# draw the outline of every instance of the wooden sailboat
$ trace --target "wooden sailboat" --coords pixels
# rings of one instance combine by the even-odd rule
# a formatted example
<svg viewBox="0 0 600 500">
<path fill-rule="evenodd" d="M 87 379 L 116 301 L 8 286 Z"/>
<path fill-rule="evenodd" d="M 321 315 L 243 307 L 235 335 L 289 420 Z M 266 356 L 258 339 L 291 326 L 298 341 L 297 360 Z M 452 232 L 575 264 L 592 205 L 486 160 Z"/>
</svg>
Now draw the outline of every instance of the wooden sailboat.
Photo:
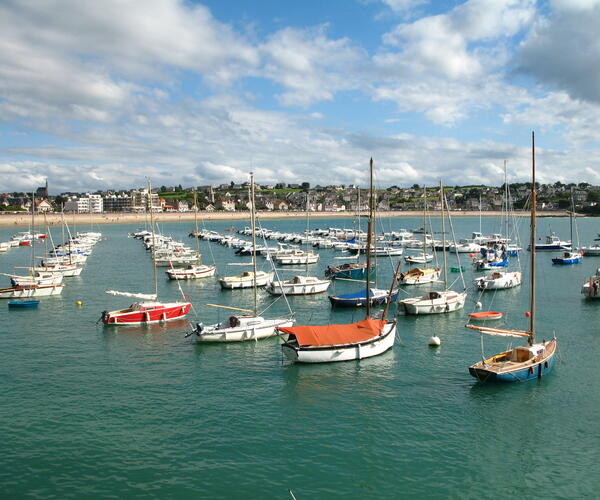
<svg viewBox="0 0 600 500">
<path fill-rule="evenodd" d="M 197 342 L 234 342 L 264 339 L 275 335 L 277 327 L 292 326 L 294 322 L 290 310 L 290 317 L 269 319 L 258 314 L 258 301 L 257 297 L 258 277 L 256 270 L 256 251 L 254 249 L 252 258 L 253 270 L 251 274 L 254 294 L 254 306 L 253 310 L 210 304 L 208 306 L 237 311 L 238 313 L 231 316 L 224 321 L 209 326 L 198 322 L 195 329 L 188 333 L 186 337 L 194 335 Z M 250 188 L 252 236 L 253 248 L 256 249 L 256 229 L 254 185 L 254 176 L 251 172 L 251 184 Z"/>
<path fill-rule="evenodd" d="M 196 242 L 196 246 L 197 262 L 189 265 L 183 268 L 177 267 L 173 267 L 165 271 L 170 280 L 175 280 L 200 279 L 214 276 L 216 271 L 216 266 L 203 265 L 201 262 L 201 257 L 199 245 L 199 238 L 195 238 Z M 197 215 L 198 211 L 197 204 L 197 195 L 195 190 L 194 193 L 194 210 L 195 234 L 199 234 Z"/>
<path fill-rule="evenodd" d="M 162 302 L 158 301 L 158 284 L 157 277 L 156 262 L 153 255 L 154 294 L 147 294 L 123 292 L 112 290 L 107 290 L 106 293 L 113 295 L 132 297 L 140 299 L 143 301 L 133 303 L 128 307 L 120 310 L 110 311 L 103 311 L 101 317 L 102 322 L 106 325 L 130 325 L 149 324 L 168 321 L 182 318 L 187 315 L 191 307 L 191 303 L 186 301 L 178 302 Z M 153 243 L 152 247 L 153 254 L 156 247 L 154 244 L 155 232 L 152 205 L 152 193 L 151 184 L 149 180 L 148 185 L 148 198 L 151 222 Z"/>
<path fill-rule="evenodd" d="M 446 258 L 446 251 L 444 247 L 443 254 L 444 289 L 430 291 L 423 296 L 404 299 L 399 302 L 399 306 L 402 307 L 406 314 L 418 315 L 447 313 L 463 309 L 467 295 L 466 291 L 458 292 L 448 288 L 448 270 Z M 441 214 L 442 228 L 442 242 L 445 238 L 445 217 L 444 213 L 445 205 L 445 198 L 441 181 L 440 183 Z"/>
<path fill-rule="evenodd" d="M 527 331 L 502 329 L 468 324 L 467 327 L 486 335 L 512 337 L 524 337 L 528 339 L 527 345 L 513 348 L 483 360 L 469 367 L 469 371 L 471 375 L 481 381 L 513 382 L 537 379 L 547 374 L 553 368 L 557 346 L 557 338 L 539 343 L 535 341 L 536 330 L 535 326 L 536 314 L 536 289 L 535 285 L 536 271 L 535 267 L 536 257 L 536 199 L 535 176 L 535 147 L 534 134 L 532 131 L 532 180 L 531 203 L 530 258 L 530 297 L 529 326 Z"/>
<path fill-rule="evenodd" d="M 366 301 L 366 319 L 354 323 L 330 325 L 308 325 L 289 327 L 278 327 L 278 333 L 286 336 L 282 346 L 282 351 L 290 361 L 302 363 L 318 363 L 356 360 L 376 356 L 392 348 L 395 340 L 396 320 L 387 320 L 386 317 L 390 302 L 388 301 L 380 319 L 371 318 L 371 302 Z M 373 163 L 372 158 L 370 162 L 371 182 L 371 191 L 367 243 L 367 248 L 371 247 L 373 229 L 374 199 L 372 189 L 372 181 Z M 370 252 L 367 252 L 367 273 L 365 285 L 365 297 L 368 293 L 370 282 Z M 394 288 L 397 276 L 397 268 L 390 287 L 390 295 Z"/>
</svg>

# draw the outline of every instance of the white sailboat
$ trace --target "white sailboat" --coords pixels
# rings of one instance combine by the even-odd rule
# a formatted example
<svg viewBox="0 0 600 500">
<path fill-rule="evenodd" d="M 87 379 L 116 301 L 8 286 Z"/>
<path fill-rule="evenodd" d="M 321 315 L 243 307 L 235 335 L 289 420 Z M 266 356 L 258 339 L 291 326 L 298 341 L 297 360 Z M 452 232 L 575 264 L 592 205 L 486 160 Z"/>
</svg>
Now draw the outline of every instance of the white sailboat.
<svg viewBox="0 0 600 500">
<path fill-rule="evenodd" d="M 183 268 L 173 267 L 165 271 L 170 280 L 182 280 L 206 278 L 214 276 L 216 271 L 216 266 L 203 265 L 201 262 L 201 257 L 199 245 L 199 238 L 195 237 L 196 245 L 197 263 L 191 263 Z M 194 193 L 194 210 L 195 234 L 199 234 L 197 215 L 198 211 L 197 204 L 197 195 L 195 190 Z"/>
<path fill-rule="evenodd" d="M 253 272 L 248 273 L 251 277 L 254 294 L 254 308 L 251 310 L 211 304 L 206 305 L 239 312 L 216 324 L 208 325 L 197 323 L 195 329 L 188 333 L 186 337 L 193 336 L 197 342 L 236 342 L 252 340 L 258 340 L 274 336 L 278 327 L 292 326 L 294 321 L 290 310 L 290 317 L 284 318 L 266 318 L 258 314 L 258 302 L 257 298 L 258 274 L 256 270 L 256 252 L 254 251 L 252 257 Z M 253 247 L 256 248 L 256 227 L 254 186 L 254 176 L 251 172 L 250 177 L 251 218 Z"/>
<path fill-rule="evenodd" d="M 330 285 L 331 281 L 327 279 L 323 279 L 313 276 L 308 276 L 309 267 L 308 258 L 305 267 L 305 276 L 297 275 L 287 280 L 279 280 L 271 281 L 267 284 L 266 291 L 272 295 L 309 295 L 323 293 L 327 290 Z M 307 223 L 307 232 L 309 229 L 309 220 L 310 208 L 309 195 L 307 192 L 306 199 Z"/>
<path fill-rule="evenodd" d="M 279 334 L 285 335 L 285 340 L 282 345 L 282 350 L 285 356 L 292 362 L 305 363 L 319 363 L 358 360 L 379 355 L 392 348 L 395 341 L 396 320 L 385 320 L 390 302 L 386 303 L 381 319 L 371 318 L 371 302 L 366 301 L 366 316 L 364 320 L 348 324 L 320 325 L 309 325 L 290 327 L 278 327 Z M 367 240 L 367 248 L 371 247 L 373 228 L 374 207 L 373 184 L 373 162 L 371 158 L 370 164 L 371 194 L 369 204 L 369 220 Z M 369 292 L 371 266 L 370 259 L 370 252 L 367 252 L 367 273 L 365 287 L 365 297 Z M 397 269 L 388 294 L 391 294 L 395 286 Z"/>
<path fill-rule="evenodd" d="M 432 314 L 449 313 L 463 308 L 466 300 L 467 295 L 466 291 L 461 292 L 457 292 L 448 288 L 447 279 L 448 272 L 446 258 L 446 252 L 444 248 L 443 252 L 444 284 L 444 289 L 431 291 L 422 296 L 404 299 L 399 302 L 400 306 L 404 309 L 405 313 L 415 315 Z M 440 184 L 441 211 L 442 229 L 442 242 L 445 237 L 445 220 L 444 216 L 445 198 L 441 181 Z"/>
</svg>

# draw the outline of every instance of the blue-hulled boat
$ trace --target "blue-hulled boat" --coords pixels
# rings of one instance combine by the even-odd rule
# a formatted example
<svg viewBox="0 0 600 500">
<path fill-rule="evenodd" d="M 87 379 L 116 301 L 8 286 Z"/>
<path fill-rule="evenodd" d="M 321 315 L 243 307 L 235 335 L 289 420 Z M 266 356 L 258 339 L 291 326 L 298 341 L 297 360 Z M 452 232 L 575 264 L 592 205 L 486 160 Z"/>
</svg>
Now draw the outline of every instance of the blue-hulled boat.
<svg viewBox="0 0 600 500">
<path fill-rule="evenodd" d="M 562 265 L 568 265 L 580 263 L 583 255 L 579 252 L 573 251 L 565 251 L 561 257 L 553 258 L 552 259 L 553 264 Z"/>
<path fill-rule="evenodd" d="M 329 278 L 340 278 L 351 279 L 364 280 L 367 273 L 367 268 L 366 263 L 361 263 L 354 262 L 350 263 L 345 263 L 338 266 L 328 266 L 325 271 L 325 276 Z M 374 271 L 374 266 L 371 266 L 371 271 Z"/>
<path fill-rule="evenodd" d="M 20 300 L 18 301 L 9 301 L 8 303 L 8 307 L 11 308 L 33 308 L 37 307 L 40 301 L 38 300 Z"/>
<path fill-rule="evenodd" d="M 367 305 L 367 299 L 366 290 L 357 291 L 357 292 L 335 296 L 331 295 L 328 297 L 333 307 L 361 307 Z M 373 288 L 369 288 L 370 305 L 378 305 L 385 304 L 389 297 L 391 303 L 397 300 L 398 290 L 393 290 L 391 294 L 388 290 Z"/>
<path fill-rule="evenodd" d="M 527 345 L 513 348 L 483 360 L 469 367 L 469 371 L 472 376 L 483 382 L 514 382 L 538 379 L 549 373 L 554 364 L 554 359 L 557 349 L 557 339 L 535 343 L 535 279 L 536 269 L 535 265 L 536 251 L 535 239 L 536 235 L 536 207 L 534 137 L 532 132 L 532 186 L 531 190 L 530 273 L 530 311 L 526 314 L 529 318 L 528 331 L 503 329 L 467 324 L 466 326 L 483 334 L 508 337 L 526 337 L 528 341 Z"/>
</svg>

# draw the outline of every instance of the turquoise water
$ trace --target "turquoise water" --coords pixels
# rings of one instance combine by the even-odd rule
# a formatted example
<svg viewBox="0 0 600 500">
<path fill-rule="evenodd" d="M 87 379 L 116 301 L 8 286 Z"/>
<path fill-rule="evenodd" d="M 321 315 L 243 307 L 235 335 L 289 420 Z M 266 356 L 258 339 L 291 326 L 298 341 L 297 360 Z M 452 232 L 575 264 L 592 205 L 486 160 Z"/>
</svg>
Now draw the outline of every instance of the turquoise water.
<svg viewBox="0 0 600 500">
<path fill-rule="evenodd" d="M 600 484 L 598 469 L 600 391 L 597 387 L 600 303 L 586 302 L 579 291 L 582 281 L 600 266 L 600 258 L 589 257 L 576 266 L 551 266 L 551 253 L 539 253 L 538 337 L 559 337 L 559 359 L 552 374 L 539 381 L 508 386 L 479 384 L 468 373 L 468 366 L 481 358 L 480 336 L 464 328 L 465 316 L 478 298 L 471 292 L 465 311 L 433 317 L 398 317 L 398 339 L 392 351 L 371 360 L 316 366 L 290 365 L 282 361 L 278 340 L 226 345 L 198 345 L 184 338 L 188 321 L 145 327 L 104 328 L 96 323 L 101 311 L 129 305 L 128 299 L 104 295 L 104 289 L 153 292 L 151 260 L 139 241 L 126 238 L 135 225 L 100 226 L 105 238 L 96 247 L 80 277 L 69 278 L 62 296 L 44 298 L 36 311 L 14 311 L 0 301 L 0 495 L 4 498 L 125 498 L 289 498 L 289 488 L 297 498 L 479 498 L 520 497 L 572 498 L 595 497 Z M 208 302 L 251 308 L 251 291 L 222 292 L 211 279 L 181 284 L 194 305 L 193 321 L 214 322 L 228 313 L 204 306 Z M 289 298 L 300 323 L 349 322 L 362 317 L 363 311 L 331 311 L 326 295 Z M 526 286 L 483 296 L 483 304 L 507 313 L 506 326 L 525 327 L 528 293 Z M 205 262 L 216 261 L 220 274 L 234 274 L 243 269 L 225 264 L 246 259 L 235 258 L 232 250 L 213 243 L 201 242 Z M 24 247 L 0 255 L 0 272 L 12 272 L 14 265 L 28 265 L 31 253 Z M 540 236 L 550 228 L 568 240 L 568 219 L 539 219 Z M 577 221 L 583 243 L 589 243 L 600 229 L 598 218 Z M 161 273 L 159 279 L 160 298 L 178 298 L 178 286 Z M 454 219 L 458 237 L 479 229 L 479 219 Z M 265 221 L 266 228 L 303 231 L 305 221 Z M 384 230 L 420 227 L 419 219 L 383 220 Z M 164 224 L 163 231 L 185 241 L 191 224 Z M 493 354 L 507 347 L 506 339 L 485 339 L 485 354 Z M 313 267 L 317 275 L 340 253 L 322 249 L 320 262 Z M 388 286 L 392 265 L 380 260 L 381 286 Z M 312 226 L 350 227 L 350 220 L 315 221 Z M 483 233 L 499 232 L 498 221 L 483 219 Z M 206 226 L 222 231 L 228 226 L 243 227 L 244 223 L 214 222 Z M 441 337 L 442 347 L 433 350 L 426 345 L 432 333 Z M 336 293 L 354 290 L 352 283 L 336 283 Z M 474 277 L 467 259 L 463 259 L 468 284 Z M 7 239 L 15 230 L 0 228 L 0 241 Z M 281 299 L 268 312 L 286 312 Z M 260 294 L 263 308 L 274 299 Z M 529 227 L 521 223 L 524 240 Z"/>
</svg>

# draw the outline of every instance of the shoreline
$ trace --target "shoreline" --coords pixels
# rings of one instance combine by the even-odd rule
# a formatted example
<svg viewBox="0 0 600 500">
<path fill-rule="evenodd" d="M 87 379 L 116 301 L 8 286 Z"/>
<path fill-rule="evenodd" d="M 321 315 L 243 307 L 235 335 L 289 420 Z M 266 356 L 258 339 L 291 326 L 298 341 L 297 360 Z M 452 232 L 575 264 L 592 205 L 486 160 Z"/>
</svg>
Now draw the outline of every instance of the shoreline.
<svg viewBox="0 0 600 500">
<path fill-rule="evenodd" d="M 92 224 L 125 224 L 144 223 L 147 219 L 146 214 L 126 213 L 108 213 L 82 214 L 65 214 L 65 221 L 69 224 L 81 225 Z M 202 221 L 221 221 L 225 220 L 238 221 L 249 221 L 249 212 L 198 212 L 198 219 Z M 29 213 L 13 214 L 0 213 L 0 227 L 28 227 L 32 221 Z M 194 221 L 194 212 L 162 212 L 154 215 L 155 222 L 163 223 L 168 222 L 185 222 Z M 273 219 L 301 219 L 306 218 L 306 212 L 302 211 L 269 212 L 258 212 L 257 217 L 262 220 Z M 47 214 L 36 214 L 37 221 L 36 226 L 57 226 L 61 224 L 61 214 L 54 212 Z M 422 218 L 422 211 L 389 211 L 378 213 L 379 218 Z M 310 219 L 355 218 L 357 214 L 350 212 L 310 212 Z M 480 213 L 479 211 L 453 211 L 451 217 L 502 217 L 502 211 L 488 211 Z M 539 218 L 548 217 L 568 217 L 567 211 L 549 211 L 536 213 Z M 529 217 L 529 211 L 517 211 L 513 213 L 517 217 Z M 432 211 L 430 216 L 437 217 L 436 212 Z"/>
</svg>

